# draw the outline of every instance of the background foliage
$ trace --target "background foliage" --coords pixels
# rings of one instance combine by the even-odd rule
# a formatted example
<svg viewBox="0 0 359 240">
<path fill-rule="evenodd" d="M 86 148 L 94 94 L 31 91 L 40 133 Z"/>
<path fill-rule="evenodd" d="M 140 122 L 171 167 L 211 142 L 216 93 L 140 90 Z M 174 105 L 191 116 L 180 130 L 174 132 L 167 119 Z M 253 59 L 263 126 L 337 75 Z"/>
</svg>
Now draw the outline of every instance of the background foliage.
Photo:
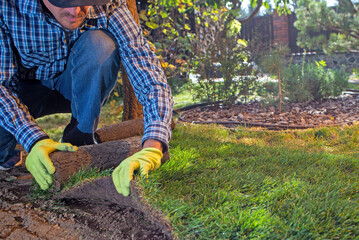
<svg viewBox="0 0 359 240">
<path fill-rule="evenodd" d="M 270 105 L 278 102 L 279 88 L 282 89 L 284 99 L 283 104 L 288 103 L 302 103 L 321 100 L 331 97 L 338 97 L 348 86 L 348 82 L 350 75 L 343 66 L 339 69 L 331 69 L 326 67 L 326 63 L 324 61 L 311 63 L 306 61 L 305 56 L 304 56 L 301 64 L 292 64 L 288 56 L 283 54 L 286 50 L 279 51 L 278 49 L 273 49 L 263 56 L 261 58 L 261 65 L 262 69 L 271 75 L 274 80 L 266 81 L 261 84 L 262 89 L 258 90 L 259 95 L 264 98 L 264 102 L 270 103 Z M 279 72 L 281 77 L 281 81 L 278 80 Z M 281 83 L 281 88 L 279 86 Z"/>
<path fill-rule="evenodd" d="M 241 13 L 243 1 L 226 1 L 160 0 L 149 0 L 149 7 L 140 12 L 141 23 L 145 34 L 149 40 L 152 47 L 159 57 L 169 82 L 174 92 L 178 92 L 188 81 L 189 74 L 192 70 L 203 79 L 210 76 L 210 71 L 214 74 L 214 69 L 210 70 L 213 66 L 199 66 L 202 64 L 210 64 L 204 60 L 209 60 L 215 64 L 219 63 L 219 72 L 225 73 L 223 77 L 224 82 L 220 84 L 213 84 L 210 79 L 206 87 L 209 93 L 203 94 L 200 92 L 195 95 L 202 99 L 212 100 L 224 99 L 233 102 L 235 94 L 239 95 L 246 94 L 253 88 L 254 77 L 244 77 L 237 81 L 233 81 L 235 75 L 252 75 L 254 70 L 250 68 L 252 56 L 245 51 L 245 42 L 240 40 L 239 35 L 241 24 L 237 18 Z M 249 2 L 253 8 L 261 6 L 269 7 L 268 1 L 253 0 Z M 276 0 L 275 5 L 278 9 L 287 10 L 288 0 Z M 217 90 L 220 90 L 225 93 L 219 95 Z"/>
<path fill-rule="evenodd" d="M 288 66 L 283 73 L 283 79 L 284 89 L 289 102 L 299 103 L 300 102 L 307 102 L 315 100 L 315 101 L 330 97 L 336 97 L 342 94 L 342 92 L 348 85 L 349 74 L 345 70 L 344 66 L 340 69 L 325 69 L 325 62 L 307 63 L 304 60 L 303 63 Z"/>
<path fill-rule="evenodd" d="M 149 0 L 149 5 L 147 9 L 141 11 L 139 15 L 144 33 L 149 41 L 151 48 L 155 51 L 161 62 L 163 68 L 173 91 L 177 91 L 187 82 L 190 63 L 190 59 L 193 57 L 193 48 L 192 44 L 194 37 L 193 30 L 190 26 L 190 20 L 189 15 L 193 14 L 194 6 L 191 0 L 178 0 L 179 7 L 174 7 L 170 5 L 164 5 L 158 0 Z"/>
<path fill-rule="evenodd" d="M 345 88 L 348 75 L 342 70 L 325 70 L 325 66 L 313 64 L 292 65 L 284 56 L 288 52 L 281 46 L 269 50 L 253 51 L 253 44 L 245 42 L 240 36 L 241 23 L 246 21 L 243 10 L 244 1 L 223 1 L 215 0 L 211 1 L 175 0 L 149 0 L 147 8 L 141 10 L 140 15 L 141 22 L 144 33 L 149 40 L 151 47 L 158 55 L 174 94 L 179 93 L 186 86 L 190 89 L 195 100 L 205 102 L 225 101 L 231 103 L 248 99 L 248 96 L 264 96 L 278 102 L 281 110 L 282 94 L 283 89 L 284 102 L 300 102 L 320 99 L 331 96 L 337 96 Z M 343 43 L 347 50 L 357 45 L 352 34 L 356 34 L 355 28 L 357 6 L 348 0 L 341 1 L 338 7 L 329 9 L 323 1 L 301 0 L 292 4 L 295 8 L 298 18 L 296 24 L 300 31 L 300 38 L 306 47 L 328 51 L 343 49 L 339 43 Z M 312 34 L 323 26 L 330 30 L 336 29 L 341 20 L 340 27 L 345 31 L 331 36 L 331 40 L 344 34 L 346 39 L 351 41 L 351 46 L 345 42 L 323 41 L 323 36 Z M 258 6 L 264 6 L 269 9 L 275 8 L 282 13 L 288 13 L 289 1 L 274 1 L 275 5 L 270 7 L 267 1 L 255 1 L 251 0 L 249 8 L 254 12 Z M 260 70 L 274 77 L 277 81 L 263 82 L 258 82 L 258 69 L 253 59 L 260 65 Z M 189 80 L 189 75 L 198 76 L 194 83 Z M 280 81 L 283 74 L 283 85 Z M 279 47 L 282 51 L 278 52 Z"/>
<path fill-rule="evenodd" d="M 191 89 L 194 93 L 194 98 L 199 100 L 208 102 L 223 101 L 233 103 L 238 99 L 247 97 L 253 93 L 256 87 L 256 82 L 258 78 L 252 60 L 252 56 L 247 48 L 247 42 L 240 38 L 241 23 L 235 19 L 230 20 L 226 28 L 227 15 L 228 9 L 222 8 L 223 9 L 212 11 L 202 11 L 198 13 L 197 28 L 200 34 L 196 42 L 197 44 L 196 55 L 193 60 L 193 64 L 192 72 L 198 76 L 197 81 L 191 85 Z"/>
<path fill-rule="evenodd" d="M 320 51 L 322 50 L 327 53 L 338 51 L 343 52 L 357 51 L 359 48 L 359 5 L 358 1 L 348 0 L 334 1 L 338 3 L 335 7 L 327 7 L 327 1 L 322 0 L 318 1 L 310 0 L 298 0 L 296 10 L 297 20 L 295 23 L 295 27 L 299 30 L 298 39 L 298 45 L 301 47 L 313 50 Z M 322 30 L 327 30 L 327 34 L 318 34 Z"/>
</svg>

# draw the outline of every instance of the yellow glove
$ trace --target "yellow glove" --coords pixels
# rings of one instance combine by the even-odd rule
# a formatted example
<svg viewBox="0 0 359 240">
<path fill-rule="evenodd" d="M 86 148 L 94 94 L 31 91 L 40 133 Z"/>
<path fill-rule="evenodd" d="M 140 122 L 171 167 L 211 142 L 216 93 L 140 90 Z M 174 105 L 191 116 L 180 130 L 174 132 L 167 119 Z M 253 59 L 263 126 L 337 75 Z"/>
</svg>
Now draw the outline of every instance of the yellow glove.
<svg viewBox="0 0 359 240">
<path fill-rule="evenodd" d="M 125 196 L 129 196 L 130 192 L 130 182 L 133 178 L 133 174 L 136 169 L 140 168 L 140 172 L 142 176 L 148 176 L 149 171 L 153 171 L 159 168 L 161 164 L 161 160 L 163 156 L 162 152 L 155 148 L 145 148 L 140 151 L 129 157 L 119 164 L 116 168 L 112 174 L 113 181 L 117 191 L 121 194 Z"/>
<path fill-rule="evenodd" d="M 56 150 L 73 152 L 77 150 L 77 147 L 72 145 L 68 143 L 61 143 L 55 142 L 50 139 L 44 139 L 36 143 L 30 152 L 26 159 L 26 167 L 33 176 L 38 184 L 40 185 L 41 189 L 45 190 L 49 188 L 52 184 L 53 180 L 51 175 L 55 172 L 55 168 L 48 155 Z"/>
</svg>

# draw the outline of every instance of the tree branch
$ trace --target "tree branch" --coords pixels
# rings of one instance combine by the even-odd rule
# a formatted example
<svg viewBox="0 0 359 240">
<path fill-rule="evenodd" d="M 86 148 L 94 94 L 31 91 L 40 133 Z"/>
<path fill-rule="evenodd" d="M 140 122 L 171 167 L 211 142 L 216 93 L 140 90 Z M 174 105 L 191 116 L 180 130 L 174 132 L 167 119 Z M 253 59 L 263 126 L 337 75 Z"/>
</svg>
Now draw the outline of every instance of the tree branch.
<svg viewBox="0 0 359 240">
<path fill-rule="evenodd" d="M 338 27 L 336 27 L 329 25 L 324 24 L 320 21 L 317 21 L 313 19 L 316 19 L 313 15 L 311 11 L 308 7 L 306 7 L 307 11 L 310 15 L 312 19 L 318 24 L 322 27 L 327 29 L 330 30 L 335 31 L 339 33 L 346 34 L 344 35 L 350 36 L 356 39 L 359 39 L 359 33 L 357 36 L 356 33 L 358 33 L 354 30 L 351 31 L 353 32 L 348 32 Z M 355 34 L 351 33 L 354 32 Z M 334 23 L 333 24 L 334 26 Z"/>
<path fill-rule="evenodd" d="M 344 35 L 350 36 L 356 39 L 359 39 L 359 35 L 356 35 L 357 32 L 353 31 L 355 33 L 345 31 L 345 30 L 339 28 L 327 26 L 325 25 L 321 25 L 327 28 L 329 30 L 335 31 L 339 33 L 346 34 Z"/>
<path fill-rule="evenodd" d="M 259 11 L 263 3 L 263 0 L 258 0 L 258 1 L 257 5 L 255 9 L 248 18 L 241 20 L 240 19 L 241 24 L 243 24 L 247 23 L 255 17 Z"/>
<path fill-rule="evenodd" d="M 348 1 L 351 6 L 353 10 L 353 14 L 355 14 L 359 11 L 358 10 L 354 4 L 351 0 L 348 0 Z"/>
</svg>

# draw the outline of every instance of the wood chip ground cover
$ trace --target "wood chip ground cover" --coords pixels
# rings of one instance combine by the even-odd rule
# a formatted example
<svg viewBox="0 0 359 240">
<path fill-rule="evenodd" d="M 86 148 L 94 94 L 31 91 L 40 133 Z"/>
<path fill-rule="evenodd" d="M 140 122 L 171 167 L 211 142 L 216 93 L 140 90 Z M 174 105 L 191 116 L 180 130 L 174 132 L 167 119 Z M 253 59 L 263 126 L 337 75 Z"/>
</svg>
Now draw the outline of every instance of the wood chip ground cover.
<svg viewBox="0 0 359 240">
<path fill-rule="evenodd" d="M 188 122 L 194 122 L 198 123 L 205 122 L 217 122 L 224 121 L 245 123 L 249 124 L 254 123 L 260 126 L 278 126 L 282 128 L 296 126 L 299 128 L 326 126 L 350 124 L 359 121 L 359 98 L 355 96 L 343 96 L 339 98 L 331 99 L 303 104 L 286 104 L 281 113 L 278 112 L 277 108 L 273 106 L 269 107 L 264 106 L 258 102 L 244 104 L 198 107 L 181 113 L 181 119 Z"/>
</svg>

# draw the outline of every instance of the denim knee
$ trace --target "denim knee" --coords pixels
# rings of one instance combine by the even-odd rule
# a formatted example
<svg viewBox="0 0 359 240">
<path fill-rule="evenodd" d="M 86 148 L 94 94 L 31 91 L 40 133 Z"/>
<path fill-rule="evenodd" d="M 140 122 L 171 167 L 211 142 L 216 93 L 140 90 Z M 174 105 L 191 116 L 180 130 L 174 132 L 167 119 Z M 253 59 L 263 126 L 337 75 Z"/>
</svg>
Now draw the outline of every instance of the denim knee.
<svg viewBox="0 0 359 240">
<path fill-rule="evenodd" d="M 54 81 L 55 88 L 68 100 L 73 101 L 74 94 L 80 94 L 97 89 L 98 90 L 105 88 L 112 89 L 117 80 L 118 73 L 120 69 L 121 62 L 118 45 L 111 33 L 110 33 L 105 30 L 89 30 L 82 34 L 72 47 L 70 53 L 65 71 L 57 78 Z"/>
<path fill-rule="evenodd" d="M 75 51 L 75 55 L 82 54 L 86 55 L 90 60 L 88 64 L 96 67 L 111 63 L 115 61 L 119 62 L 120 61 L 118 44 L 112 34 L 104 30 L 89 30 L 82 35 L 77 41 L 71 51 Z"/>
<path fill-rule="evenodd" d="M 118 73 L 120 69 L 120 57 L 118 45 L 111 34 L 106 31 L 100 30 L 90 30 L 86 32 L 76 41 L 71 50 L 65 71 L 55 80 L 55 86 L 57 90 L 65 96 L 65 98 L 71 101 L 71 109 L 72 115 L 79 123 L 77 127 L 81 132 L 88 133 L 94 132 L 97 120 L 100 114 L 101 107 L 108 96 L 114 87 L 117 81 Z"/>
<path fill-rule="evenodd" d="M 4 162 L 6 161 L 8 157 L 12 155 L 16 146 L 17 142 L 14 136 L 7 131 L 2 127 L 0 127 L 0 163 Z"/>
</svg>

